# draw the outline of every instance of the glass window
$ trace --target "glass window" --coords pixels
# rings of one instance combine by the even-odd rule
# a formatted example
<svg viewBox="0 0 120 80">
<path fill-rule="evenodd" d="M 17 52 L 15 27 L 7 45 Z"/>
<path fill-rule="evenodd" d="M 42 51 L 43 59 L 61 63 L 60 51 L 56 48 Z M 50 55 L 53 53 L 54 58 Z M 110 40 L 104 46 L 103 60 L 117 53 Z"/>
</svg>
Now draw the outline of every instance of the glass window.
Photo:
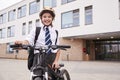
<svg viewBox="0 0 120 80">
<path fill-rule="evenodd" d="M 6 35 L 5 28 L 3 28 L 2 31 L 2 36 L 1 34 L 2 38 L 5 38 L 5 33 Z"/>
<path fill-rule="evenodd" d="M 92 6 L 87 6 L 89 7 L 85 7 L 85 23 L 86 25 L 91 24 L 93 23 L 92 14 Z"/>
<path fill-rule="evenodd" d="M 61 3 L 61 4 L 65 4 L 76 0 L 62 0 Z"/>
<path fill-rule="evenodd" d="M 5 38 L 5 28 L 1 29 L 0 30 L 0 39 Z"/>
<path fill-rule="evenodd" d="M 26 35 L 26 23 L 23 23 L 22 26 L 22 35 Z"/>
<path fill-rule="evenodd" d="M 3 23 L 2 16 L 1 14 L 0 16 L 0 24 L 2 24 Z"/>
<path fill-rule="evenodd" d="M 36 21 L 36 25 L 34 26 L 39 27 L 40 26 L 40 22 L 38 18 Z"/>
<path fill-rule="evenodd" d="M 28 27 L 28 35 L 32 29 L 32 21 L 30 21 Z"/>
<path fill-rule="evenodd" d="M 40 9 L 40 3 L 35 1 L 33 2 L 31 2 L 29 6 L 30 6 L 30 8 L 29 11 L 30 9 L 29 14 L 32 14 L 38 12 Z"/>
<path fill-rule="evenodd" d="M 18 18 L 20 18 L 26 16 L 26 5 L 23 6 L 18 8 Z"/>
<path fill-rule="evenodd" d="M 6 17 L 7 19 L 6 13 L 2 14 L 0 16 L 0 24 L 7 22 L 6 21 Z"/>
<path fill-rule="evenodd" d="M 14 51 L 13 51 L 11 47 L 10 49 L 10 45 L 14 44 L 12 43 L 7 43 L 7 50 L 6 48 L 8 54 L 9 53 L 14 53 Z"/>
<path fill-rule="evenodd" d="M 58 0 L 44 0 L 44 7 L 48 6 L 47 7 L 49 6 L 50 7 L 56 7 L 56 1 Z"/>
<path fill-rule="evenodd" d="M 90 41 L 87 40 L 86 43 L 86 53 L 89 54 L 90 54 Z"/>
<path fill-rule="evenodd" d="M 8 12 L 8 21 L 16 20 L 15 19 L 15 9 L 13 10 Z"/>
<path fill-rule="evenodd" d="M 15 35 L 15 28 L 14 30 L 15 26 L 14 25 L 9 27 L 8 28 L 7 33 L 8 37 L 14 37 Z"/>
<path fill-rule="evenodd" d="M 72 27 L 75 26 L 79 25 L 79 9 L 77 9 L 75 10 L 63 13 L 62 14 L 62 28 Z"/>
<path fill-rule="evenodd" d="M 119 1 L 119 20 L 120 18 L 120 0 Z"/>
<path fill-rule="evenodd" d="M 3 14 L 3 23 L 5 23 L 7 18 L 7 14 L 5 14 L 7 13 Z"/>
<path fill-rule="evenodd" d="M 0 29 L 0 39 L 2 39 L 2 29 Z"/>
</svg>

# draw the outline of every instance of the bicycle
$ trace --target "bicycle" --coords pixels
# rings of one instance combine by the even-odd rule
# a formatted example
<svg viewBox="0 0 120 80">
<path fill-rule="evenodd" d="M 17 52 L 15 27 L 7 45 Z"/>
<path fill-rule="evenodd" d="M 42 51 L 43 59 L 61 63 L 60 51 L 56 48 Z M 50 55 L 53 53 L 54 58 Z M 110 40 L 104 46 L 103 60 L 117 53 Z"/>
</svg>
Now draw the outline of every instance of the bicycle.
<svg viewBox="0 0 120 80">
<path fill-rule="evenodd" d="M 70 80 L 70 76 L 67 70 L 65 69 L 61 69 L 61 67 L 64 67 L 64 64 L 59 64 L 60 67 L 56 69 L 52 69 L 48 64 L 43 66 L 43 65 L 40 64 L 40 59 L 41 57 L 42 59 L 41 60 L 44 60 L 45 58 L 46 52 L 45 54 L 46 49 L 50 48 L 54 49 L 58 49 L 65 50 L 68 48 L 70 48 L 70 46 L 64 45 L 58 45 L 44 46 L 35 47 L 30 45 L 22 45 L 18 44 L 20 45 L 16 44 L 18 45 L 14 44 L 16 45 L 10 45 L 10 47 L 16 50 L 18 50 L 20 48 L 27 50 L 29 50 L 31 47 L 35 49 L 33 50 L 39 50 L 39 55 L 38 53 L 37 62 L 38 60 L 37 64 L 30 69 L 31 73 L 31 80 L 52 80 L 52 76 L 51 78 L 48 74 L 48 67 L 50 71 L 50 73 L 51 71 L 54 76 L 56 80 Z M 42 76 L 41 74 L 42 72 Z"/>
</svg>

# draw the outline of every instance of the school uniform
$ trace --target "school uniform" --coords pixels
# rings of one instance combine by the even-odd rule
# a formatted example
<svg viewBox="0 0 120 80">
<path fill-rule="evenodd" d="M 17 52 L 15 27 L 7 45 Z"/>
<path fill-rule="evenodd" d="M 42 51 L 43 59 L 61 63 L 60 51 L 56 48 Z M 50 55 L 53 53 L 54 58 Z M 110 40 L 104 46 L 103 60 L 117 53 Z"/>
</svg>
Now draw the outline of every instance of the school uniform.
<svg viewBox="0 0 120 80">
<path fill-rule="evenodd" d="M 59 49 L 54 50 L 52 49 L 50 54 L 46 54 L 45 59 L 46 60 L 40 60 L 41 65 L 42 64 L 46 63 L 52 66 L 53 61 L 54 62 L 56 55 L 56 54 L 58 50 Z M 46 26 L 42 27 L 44 26 L 41 26 L 40 32 L 37 40 L 35 46 L 37 47 L 46 45 L 45 44 L 45 30 Z M 59 44 L 58 35 L 56 32 L 56 29 L 54 27 L 50 26 L 48 27 L 49 29 L 50 34 L 50 38 L 52 42 L 51 46 L 52 45 L 58 45 Z M 29 40 L 27 41 L 31 44 L 29 45 L 34 45 L 34 41 L 36 28 L 33 28 L 29 35 L 27 36 L 26 40 Z M 39 52 L 38 50 L 34 50 L 34 55 L 35 53 L 34 57 L 33 66 L 34 66 L 38 63 L 37 60 L 37 59 Z"/>
</svg>

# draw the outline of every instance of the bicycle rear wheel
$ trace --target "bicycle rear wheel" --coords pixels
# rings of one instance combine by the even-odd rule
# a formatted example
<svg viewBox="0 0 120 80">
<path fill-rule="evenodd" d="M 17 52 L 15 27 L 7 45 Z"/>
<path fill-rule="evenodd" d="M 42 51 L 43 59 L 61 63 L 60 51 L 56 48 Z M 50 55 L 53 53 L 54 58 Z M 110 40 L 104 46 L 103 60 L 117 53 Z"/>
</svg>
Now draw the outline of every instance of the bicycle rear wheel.
<svg viewBox="0 0 120 80">
<path fill-rule="evenodd" d="M 67 70 L 65 69 L 63 69 L 62 68 L 61 73 L 63 77 L 63 78 L 59 80 L 70 80 L 70 76 Z"/>
</svg>

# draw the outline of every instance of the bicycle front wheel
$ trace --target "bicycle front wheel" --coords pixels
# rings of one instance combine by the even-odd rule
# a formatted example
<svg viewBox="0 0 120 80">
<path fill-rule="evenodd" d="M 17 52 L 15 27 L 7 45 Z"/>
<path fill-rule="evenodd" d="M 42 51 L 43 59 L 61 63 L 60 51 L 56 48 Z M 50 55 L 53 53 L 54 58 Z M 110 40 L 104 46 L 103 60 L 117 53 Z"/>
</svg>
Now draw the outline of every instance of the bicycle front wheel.
<svg viewBox="0 0 120 80">
<path fill-rule="evenodd" d="M 40 77 L 36 77 L 32 80 L 42 80 L 42 78 Z"/>
<path fill-rule="evenodd" d="M 67 70 L 66 69 L 62 69 L 61 72 L 61 73 L 63 77 L 63 79 L 61 80 L 70 80 L 70 76 Z"/>
</svg>

